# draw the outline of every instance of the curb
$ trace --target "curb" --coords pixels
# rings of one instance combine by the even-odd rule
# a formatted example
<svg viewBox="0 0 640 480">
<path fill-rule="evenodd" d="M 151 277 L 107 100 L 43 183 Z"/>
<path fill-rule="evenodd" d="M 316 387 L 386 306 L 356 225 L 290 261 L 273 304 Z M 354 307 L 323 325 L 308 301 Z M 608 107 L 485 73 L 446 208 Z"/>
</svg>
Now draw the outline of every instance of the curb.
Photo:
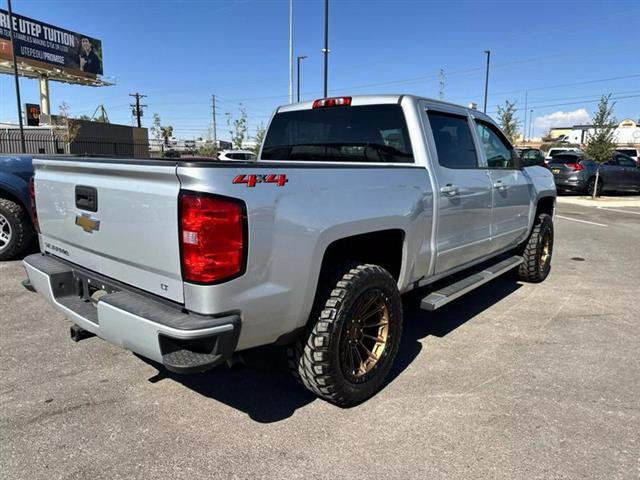
<svg viewBox="0 0 640 480">
<path fill-rule="evenodd" d="M 557 204 L 570 204 L 591 207 L 640 207 L 640 196 L 620 197 L 600 197 L 595 199 L 595 200 L 590 197 L 559 197 L 557 199 Z"/>
</svg>

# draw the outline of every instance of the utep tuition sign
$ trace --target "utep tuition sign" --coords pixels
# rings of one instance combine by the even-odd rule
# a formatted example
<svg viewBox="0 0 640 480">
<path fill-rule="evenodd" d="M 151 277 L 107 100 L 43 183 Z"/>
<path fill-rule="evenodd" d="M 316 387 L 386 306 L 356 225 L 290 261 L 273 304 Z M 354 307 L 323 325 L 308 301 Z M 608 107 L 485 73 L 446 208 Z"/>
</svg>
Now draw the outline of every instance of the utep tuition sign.
<svg viewBox="0 0 640 480">
<path fill-rule="evenodd" d="M 98 74 L 103 74 L 101 41 L 81 34 L 56 27 L 42 22 L 18 15 L 13 14 L 13 32 L 16 56 L 23 62 L 36 66 L 53 65 L 64 70 L 71 70 L 76 74 L 94 77 Z M 0 58 L 11 59 L 10 25 L 8 11 L 0 9 Z"/>
</svg>

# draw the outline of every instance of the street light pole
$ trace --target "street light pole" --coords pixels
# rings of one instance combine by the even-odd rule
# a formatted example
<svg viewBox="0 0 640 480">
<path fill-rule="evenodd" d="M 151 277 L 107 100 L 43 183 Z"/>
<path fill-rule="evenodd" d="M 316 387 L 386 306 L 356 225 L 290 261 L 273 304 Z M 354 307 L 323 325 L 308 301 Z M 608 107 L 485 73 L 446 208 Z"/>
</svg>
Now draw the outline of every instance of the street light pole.
<svg viewBox="0 0 640 480">
<path fill-rule="evenodd" d="M 300 87 L 301 83 L 300 74 L 301 70 L 300 68 L 301 64 L 301 60 L 308 58 L 307 56 L 298 56 L 297 59 L 297 102 L 300 102 Z"/>
<path fill-rule="evenodd" d="M 19 81 L 16 54 L 16 46 L 13 34 L 14 27 L 11 0 L 7 0 L 8 4 L 9 26 L 9 35 L 12 47 L 12 58 L 15 82 L 15 86 L 19 124 L 21 145 L 21 152 L 26 154 L 26 149 L 24 133 L 24 129 L 21 108 L 21 101 Z"/>
<path fill-rule="evenodd" d="M 289 103 L 293 103 L 293 0 L 289 0 Z"/>
<path fill-rule="evenodd" d="M 486 115 L 487 105 L 488 91 L 489 75 L 490 61 L 490 57 L 491 53 L 490 50 L 486 50 L 483 52 L 487 55 L 486 68 L 485 86 L 484 99 L 484 106 L 483 111 Z"/>
<path fill-rule="evenodd" d="M 325 7 L 324 30 L 324 47 L 323 51 L 324 55 L 324 98 L 328 98 L 328 57 L 329 51 L 328 28 L 329 22 L 328 18 L 329 14 L 329 5 L 328 0 L 325 0 Z"/>
<path fill-rule="evenodd" d="M 534 110 L 532 108 L 529 112 L 529 138 L 530 142 L 533 136 L 533 127 L 534 129 L 533 120 L 533 114 Z"/>
</svg>

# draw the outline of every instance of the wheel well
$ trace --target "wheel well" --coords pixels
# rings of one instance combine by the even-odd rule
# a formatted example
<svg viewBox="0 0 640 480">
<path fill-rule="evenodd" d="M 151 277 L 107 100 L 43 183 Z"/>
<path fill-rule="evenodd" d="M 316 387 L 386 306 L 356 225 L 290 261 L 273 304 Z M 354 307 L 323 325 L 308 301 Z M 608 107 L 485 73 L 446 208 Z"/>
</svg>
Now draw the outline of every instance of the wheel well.
<svg viewBox="0 0 640 480">
<path fill-rule="evenodd" d="M 343 238 L 331 243 L 325 252 L 322 263 L 320 275 L 320 279 L 331 270 L 332 266 L 345 261 L 354 261 L 379 265 L 387 270 L 398 281 L 402 262 L 402 253 L 404 238 L 404 231 L 397 229 L 367 233 Z"/>
<path fill-rule="evenodd" d="M 27 211 L 29 211 L 29 209 L 23 204 L 22 200 L 8 191 L 4 189 L 0 189 L 0 199 L 4 199 L 9 200 L 17 204 Z"/>
<path fill-rule="evenodd" d="M 536 210 L 536 217 L 541 214 L 548 214 L 552 216 L 555 208 L 555 197 L 545 197 L 540 199 L 539 199 Z"/>
</svg>

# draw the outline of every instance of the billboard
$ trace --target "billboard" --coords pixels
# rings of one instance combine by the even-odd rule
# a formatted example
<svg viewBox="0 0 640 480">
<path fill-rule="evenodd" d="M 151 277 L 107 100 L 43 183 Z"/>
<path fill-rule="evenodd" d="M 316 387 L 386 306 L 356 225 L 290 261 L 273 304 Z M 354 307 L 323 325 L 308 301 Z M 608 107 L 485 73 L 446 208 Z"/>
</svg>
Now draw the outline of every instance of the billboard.
<svg viewBox="0 0 640 480">
<path fill-rule="evenodd" d="M 101 41 L 85 35 L 57 27 L 19 15 L 13 14 L 13 33 L 15 44 L 15 53 L 19 61 L 36 66 L 54 66 L 79 76 L 95 77 L 103 74 L 102 51 Z M 0 58 L 11 60 L 10 26 L 8 11 L 0 9 Z"/>
</svg>

